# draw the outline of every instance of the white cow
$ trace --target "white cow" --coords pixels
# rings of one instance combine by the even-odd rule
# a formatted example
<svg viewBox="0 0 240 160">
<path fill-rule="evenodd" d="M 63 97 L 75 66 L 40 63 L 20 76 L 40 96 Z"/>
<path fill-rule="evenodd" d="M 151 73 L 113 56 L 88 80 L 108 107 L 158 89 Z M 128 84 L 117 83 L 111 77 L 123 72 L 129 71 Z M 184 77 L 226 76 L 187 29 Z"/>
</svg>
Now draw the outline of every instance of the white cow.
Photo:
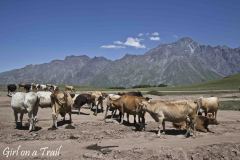
<svg viewBox="0 0 240 160">
<path fill-rule="evenodd" d="M 49 108 L 47 107 L 51 108 L 51 96 L 52 92 L 48 91 L 39 91 L 38 90 L 37 95 L 39 99 L 39 106 L 42 108 Z"/>
<path fill-rule="evenodd" d="M 38 108 L 38 104 L 39 100 L 37 94 L 33 92 L 24 93 L 22 92 L 17 92 L 12 96 L 11 103 L 12 108 L 14 112 L 15 119 L 16 125 L 17 128 L 18 124 L 17 126 L 18 118 L 18 113 L 20 113 L 20 124 L 22 127 L 22 121 L 24 113 L 28 113 L 29 121 L 30 122 L 29 131 L 35 130 L 36 116 L 37 116 Z"/>
</svg>

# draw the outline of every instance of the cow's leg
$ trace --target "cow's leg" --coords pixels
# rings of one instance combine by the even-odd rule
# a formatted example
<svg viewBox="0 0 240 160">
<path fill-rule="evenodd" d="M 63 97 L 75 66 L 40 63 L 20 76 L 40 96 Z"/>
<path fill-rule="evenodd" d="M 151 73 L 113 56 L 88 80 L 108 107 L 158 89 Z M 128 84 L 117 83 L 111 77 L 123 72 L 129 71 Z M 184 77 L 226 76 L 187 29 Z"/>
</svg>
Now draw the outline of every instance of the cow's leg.
<svg viewBox="0 0 240 160">
<path fill-rule="evenodd" d="M 122 105 L 121 109 L 120 113 L 121 111 L 121 122 L 119 123 L 123 124 L 124 116 L 124 109 Z"/>
<path fill-rule="evenodd" d="M 22 127 L 22 125 L 23 117 L 24 113 L 20 113 L 20 127 Z"/>
<path fill-rule="evenodd" d="M 157 136 L 160 137 L 161 135 L 161 129 L 162 121 L 164 120 L 160 119 L 159 120 L 158 131 Z"/>
<path fill-rule="evenodd" d="M 217 111 L 215 111 L 214 113 L 214 117 L 216 120 L 217 116 Z"/>
<path fill-rule="evenodd" d="M 53 103 L 52 112 L 52 117 L 53 121 L 52 128 L 57 128 L 57 118 L 59 113 L 59 109 L 56 108 L 58 107 L 54 104 Z"/>
<path fill-rule="evenodd" d="M 134 123 L 136 126 L 136 113 L 134 116 Z"/>
<path fill-rule="evenodd" d="M 127 112 L 127 123 L 131 123 L 129 121 L 129 114 Z"/>
<path fill-rule="evenodd" d="M 207 117 L 208 112 L 207 108 L 204 112 L 205 113 L 205 117 Z"/>
<path fill-rule="evenodd" d="M 101 98 L 100 104 L 101 108 L 101 112 L 103 113 L 104 109 L 103 108 L 103 102 Z"/>
<path fill-rule="evenodd" d="M 193 134 L 194 138 L 196 136 L 195 133 L 196 135 L 195 130 L 196 130 L 195 127 L 196 122 L 196 118 L 194 119 L 193 119 L 189 117 L 187 117 L 186 122 L 186 128 L 187 130 L 185 134 L 185 138 L 186 136 L 187 138 L 190 133 L 192 128 Z"/>
<path fill-rule="evenodd" d="M 157 115 L 156 119 L 158 119 L 159 124 L 158 128 L 158 132 L 157 136 L 160 137 L 161 135 L 161 125 L 163 125 L 164 117 L 163 113 L 159 113 L 159 115 Z"/>
<path fill-rule="evenodd" d="M 104 120 L 106 119 L 109 108 L 109 106 L 107 106 L 106 109 L 105 113 Z"/>
<path fill-rule="evenodd" d="M 121 122 L 122 116 L 122 114 L 119 110 L 119 122 Z"/>
<path fill-rule="evenodd" d="M 31 110 L 29 113 L 28 111 L 29 125 L 29 132 L 31 132 L 34 128 L 34 124 L 33 119 L 34 121 L 33 117 L 34 118 Z"/>
<path fill-rule="evenodd" d="M 142 123 L 141 118 L 142 114 L 139 114 L 138 117 L 138 123 Z"/>
<path fill-rule="evenodd" d="M 89 109 L 91 110 L 93 107 L 93 103 L 89 103 Z"/>
<path fill-rule="evenodd" d="M 99 103 L 97 103 L 94 115 L 97 116 L 98 111 L 98 107 Z"/>
<path fill-rule="evenodd" d="M 196 137 L 196 118 L 192 121 L 193 131 L 193 137 Z"/>
<path fill-rule="evenodd" d="M 142 119 L 142 121 L 141 122 L 143 126 L 143 130 L 145 131 L 145 113 L 142 113 L 142 117 L 141 115 Z"/>
<path fill-rule="evenodd" d="M 113 119 L 113 118 L 116 114 L 117 113 L 117 109 L 114 109 L 112 112 L 111 119 Z"/>
<path fill-rule="evenodd" d="M 71 123 L 72 123 L 71 112 L 69 112 L 70 122 Z"/>
<path fill-rule="evenodd" d="M 53 122 L 52 128 L 57 128 L 57 117 L 58 117 L 56 113 L 54 113 L 52 114 Z"/>
<path fill-rule="evenodd" d="M 18 128 L 18 114 L 14 109 L 14 114 L 15 120 L 16 128 Z"/>
<path fill-rule="evenodd" d="M 163 119 L 162 124 L 163 130 L 163 134 L 165 134 L 165 121 Z"/>
<path fill-rule="evenodd" d="M 78 115 L 80 115 L 80 108 L 82 107 L 79 107 L 78 110 Z"/>
</svg>

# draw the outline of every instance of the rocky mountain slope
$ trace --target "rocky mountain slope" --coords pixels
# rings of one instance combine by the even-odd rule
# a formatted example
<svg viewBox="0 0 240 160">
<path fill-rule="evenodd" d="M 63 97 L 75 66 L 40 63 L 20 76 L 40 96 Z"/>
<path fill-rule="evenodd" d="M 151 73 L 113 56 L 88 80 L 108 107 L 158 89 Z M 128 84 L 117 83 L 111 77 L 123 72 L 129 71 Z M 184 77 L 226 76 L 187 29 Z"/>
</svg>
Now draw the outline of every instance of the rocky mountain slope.
<svg viewBox="0 0 240 160">
<path fill-rule="evenodd" d="M 142 84 L 158 84 L 163 83 L 171 85 L 191 84 L 216 79 L 237 73 L 240 73 L 240 48 L 231 48 L 224 46 L 216 46 L 202 45 L 192 40 L 191 38 L 186 37 L 170 44 L 162 44 L 157 47 L 150 50 L 143 55 L 126 55 L 122 58 L 118 60 L 112 61 L 102 57 L 89 58 L 88 56 L 69 56 L 62 60 L 55 60 L 48 63 L 37 65 L 29 65 L 23 68 L 1 73 L 0 74 L 0 84 L 27 82 L 52 83 L 63 84 L 61 83 L 84 85 L 91 85 L 104 87 L 109 86 L 122 86 L 127 87 Z"/>
</svg>

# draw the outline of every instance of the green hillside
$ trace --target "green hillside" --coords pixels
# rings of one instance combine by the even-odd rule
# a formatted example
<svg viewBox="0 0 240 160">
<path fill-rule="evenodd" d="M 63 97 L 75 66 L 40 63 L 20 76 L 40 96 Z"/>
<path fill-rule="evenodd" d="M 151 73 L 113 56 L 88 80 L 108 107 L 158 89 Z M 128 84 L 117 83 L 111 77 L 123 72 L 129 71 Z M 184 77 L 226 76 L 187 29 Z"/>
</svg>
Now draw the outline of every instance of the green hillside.
<svg viewBox="0 0 240 160">
<path fill-rule="evenodd" d="M 189 86 L 175 87 L 178 88 L 195 89 L 200 90 L 229 90 L 227 89 L 232 90 L 238 90 L 240 86 L 240 74 L 236 74 L 236 75 L 229 76 L 219 80 L 210 81 L 205 83 L 197 84 Z"/>
<path fill-rule="evenodd" d="M 239 90 L 240 86 L 240 74 L 237 74 L 223 78 L 219 80 L 214 80 L 203 83 L 196 84 L 183 86 L 176 86 L 160 87 L 142 88 L 137 89 L 135 90 L 155 91 L 192 91 L 217 90 Z"/>
</svg>

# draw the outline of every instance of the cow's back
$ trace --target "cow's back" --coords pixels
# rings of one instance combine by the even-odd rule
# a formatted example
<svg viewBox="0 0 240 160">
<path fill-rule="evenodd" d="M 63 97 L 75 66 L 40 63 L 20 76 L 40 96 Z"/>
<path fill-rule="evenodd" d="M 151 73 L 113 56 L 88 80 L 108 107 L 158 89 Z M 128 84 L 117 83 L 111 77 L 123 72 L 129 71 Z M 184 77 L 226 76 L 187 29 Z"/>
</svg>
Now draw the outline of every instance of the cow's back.
<svg viewBox="0 0 240 160">
<path fill-rule="evenodd" d="M 139 104 L 138 97 L 134 96 L 124 95 L 121 97 L 121 102 L 122 100 L 124 107 L 123 105 L 124 109 L 124 112 L 127 112 L 131 114 L 136 114 L 139 110 L 140 109 Z"/>
<path fill-rule="evenodd" d="M 48 91 L 39 91 L 38 90 L 37 95 L 39 99 L 39 106 L 44 108 L 45 107 L 51 107 L 51 96 L 52 92 Z"/>
<path fill-rule="evenodd" d="M 18 92 L 14 94 L 13 95 L 11 101 L 11 107 L 15 110 L 25 110 L 24 104 L 25 94 L 27 93 L 22 92 Z"/>
<path fill-rule="evenodd" d="M 202 98 L 202 101 L 203 105 L 208 106 L 214 106 L 218 104 L 219 102 L 219 101 L 218 97 L 211 97 L 207 98 Z"/>
</svg>

